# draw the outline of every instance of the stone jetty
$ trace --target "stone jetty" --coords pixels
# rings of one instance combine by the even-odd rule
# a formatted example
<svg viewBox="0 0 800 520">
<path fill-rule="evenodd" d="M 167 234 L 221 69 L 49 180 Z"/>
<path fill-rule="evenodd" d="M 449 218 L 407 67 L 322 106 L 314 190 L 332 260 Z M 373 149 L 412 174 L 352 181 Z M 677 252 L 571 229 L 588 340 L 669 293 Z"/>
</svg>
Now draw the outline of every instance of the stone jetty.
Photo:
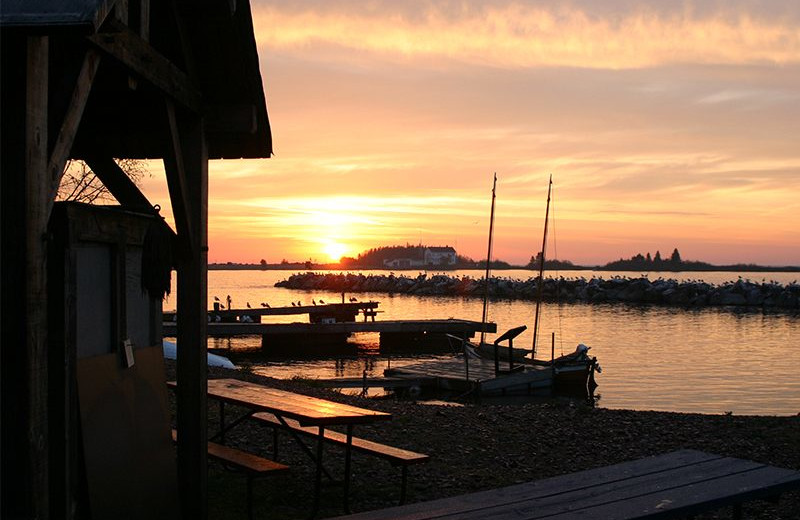
<svg viewBox="0 0 800 520">
<path fill-rule="evenodd" d="M 679 281 L 672 279 L 658 279 L 614 277 L 610 278 L 559 278 L 544 278 L 542 288 L 542 299 L 547 302 L 622 303 L 675 305 L 690 307 L 715 306 L 731 306 L 791 309 L 800 309 L 800 286 L 796 281 L 785 285 L 774 281 L 758 283 L 742 279 L 720 285 L 715 285 L 700 281 Z M 415 277 L 394 274 L 382 275 L 353 273 L 343 274 L 306 272 L 292 275 L 287 279 L 276 283 L 276 287 L 311 290 L 323 290 L 350 293 L 360 292 L 447 296 L 483 297 L 485 290 L 485 280 L 439 274 L 429 276 L 423 273 Z M 489 296 L 493 299 L 512 299 L 533 300 L 537 298 L 537 279 L 533 277 L 523 280 L 492 276 L 489 281 Z"/>
</svg>

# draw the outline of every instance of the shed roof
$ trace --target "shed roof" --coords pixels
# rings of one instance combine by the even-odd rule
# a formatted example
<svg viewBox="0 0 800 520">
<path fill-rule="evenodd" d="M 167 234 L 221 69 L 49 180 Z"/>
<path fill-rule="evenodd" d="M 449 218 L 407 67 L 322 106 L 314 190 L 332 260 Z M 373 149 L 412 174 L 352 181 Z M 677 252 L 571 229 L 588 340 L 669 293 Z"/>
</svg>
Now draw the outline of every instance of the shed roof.
<svg viewBox="0 0 800 520">
<path fill-rule="evenodd" d="M 3 0 L 0 4 L 0 23 L 4 27 L 13 27 L 84 26 L 97 29 L 108 13 L 115 0 Z"/>
<path fill-rule="evenodd" d="M 0 4 L 0 25 L 6 30 L 52 34 L 59 42 L 51 45 L 52 68 L 62 64 L 68 78 L 69 68 L 81 59 L 86 48 L 102 42 L 102 35 L 120 35 L 145 45 L 186 77 L 199 102 L 195 108 L 205 115 L 206 138 L 209 158 L 264 158 L 272 155 L 272 140 L 258 58 L 249 0 L 178 0 L 174 2 L 151 1 L 147 36 L 140 38 L 138 30 L 141 18 L 137 2 L 130 2 L 129 27 L 116 21 L 111 14 L 117 2 L 113 0 L 3 0 Z M 168 135 L 163 130 L 166 119 L 162 93 L 153 85 L 138 78 L 128 67 L 112 57 L 104 57 L 85 110 L 73 150 L 78 157 L 99 151 L 120 158 L 163 158 Z"/>
</svg>

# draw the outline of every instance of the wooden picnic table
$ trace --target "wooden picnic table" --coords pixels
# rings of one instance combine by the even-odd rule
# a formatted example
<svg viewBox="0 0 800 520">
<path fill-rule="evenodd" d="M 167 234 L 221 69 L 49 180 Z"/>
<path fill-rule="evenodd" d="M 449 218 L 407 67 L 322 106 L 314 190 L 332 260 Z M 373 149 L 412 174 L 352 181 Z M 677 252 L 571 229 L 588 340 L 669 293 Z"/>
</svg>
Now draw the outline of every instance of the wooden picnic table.
<svg viewBox="0 0 800 520">
<path fill-rule="evenodd" d="M 257 412 L 267 412 L 273 414 L 287 429 L 291 430 L 285 419 L 294 419 L 304 426 L 318 427 L 316 452 L 309 450 L 298 436 L 293 436 L 305 452 L 316 464 L 314 499 L 312 515 L 316 514 L 319 504 L 323 467 L 323 445 L 325 441 L 325 427 L 330 426 L 344 426 L 346 430 L 344 490 L 344 510 L 349 511 L 349 493 L 353 430 L 355 425 L 391 419 L 391 414 L 362 408 L 296 393 L 268 387 L 254 383 L 233 379 L 209 379 L 207 393 L 208 397 L 220 403 L 220 431 L 211 439 L 220 439 L 223 443 L 225 433 Z M 245 408 L 247 412 L 226 424 L 225 412 L 225 404 L 231 404 Z M 175 383 L 170 381 L 169 386 L 175 387 Z"/>
<path fill-rule="evenodd" d="M 546 518 L 550 520 L 570 520 L 599 518 L 613 520 L 681 518 L 732 505 L 735 518 L 741 518 L 741 504 L 746 501 L 777 496 L 782 492 L 800 488 L 800 472 L 771 466 L 751 461 L 690 450 L 682 450 L 666 454 L 497 489 L 351 515 L 339 520 L 392 520 L 461 519 L 530 520 Z"/>
</svg>

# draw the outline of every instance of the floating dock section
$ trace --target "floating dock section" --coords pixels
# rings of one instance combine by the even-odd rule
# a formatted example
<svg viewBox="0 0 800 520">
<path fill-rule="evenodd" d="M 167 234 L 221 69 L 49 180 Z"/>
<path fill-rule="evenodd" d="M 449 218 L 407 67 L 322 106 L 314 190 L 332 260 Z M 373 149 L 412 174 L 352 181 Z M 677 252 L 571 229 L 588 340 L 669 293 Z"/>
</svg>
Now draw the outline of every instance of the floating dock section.
<svg viewBox="0 0 800 520">
<path fill-rule="evenodd" d="M 387 368 L 384 372 L 387 377 L 402 378 L 419 381 L 436 390 L 449 390 L 486 396 L 531 394 L 538 390 L 551 388 L 553 384 L 553 372 L 551 368 L 531 365 L 519 366 L 518 370 L 496 374 L 494 360 L 469 359 L 467 364 L 463 358 L 455 358 L 451 360 L 432 360 L 398 368 Z"/>
</svg>

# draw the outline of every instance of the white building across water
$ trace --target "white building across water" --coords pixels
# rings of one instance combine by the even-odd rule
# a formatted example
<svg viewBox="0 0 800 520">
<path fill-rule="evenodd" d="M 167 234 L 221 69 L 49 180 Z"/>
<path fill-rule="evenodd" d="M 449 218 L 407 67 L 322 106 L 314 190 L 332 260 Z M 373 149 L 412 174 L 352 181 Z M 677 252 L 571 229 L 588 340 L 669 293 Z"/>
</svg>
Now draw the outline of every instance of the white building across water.
<svg viewBox="0 0 800 520">
<path fill-rule="evenodd" d="M 456 262 L 456 252 L 454 248 L 450 246 L 442 247 L 425 247 L 422 257 L 412 258 L 407 257 L 388 259 L 384 260 L 384 265 L 389 268 L 401 269 L 406 268 L 437 266 L 444 267 L 455 266 Z"/>
</svg>

